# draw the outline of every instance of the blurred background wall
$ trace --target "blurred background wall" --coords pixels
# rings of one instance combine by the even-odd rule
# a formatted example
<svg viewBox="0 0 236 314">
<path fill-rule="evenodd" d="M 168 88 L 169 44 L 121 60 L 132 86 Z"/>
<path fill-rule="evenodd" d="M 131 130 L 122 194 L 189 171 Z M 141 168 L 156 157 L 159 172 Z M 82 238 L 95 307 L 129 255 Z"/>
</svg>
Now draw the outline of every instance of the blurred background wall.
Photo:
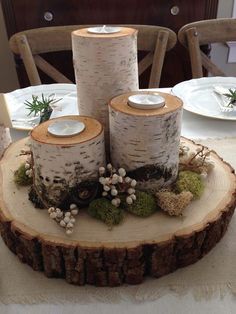
<svg viewBox="0 0 236 314">
<path fill-rule="evenodd" d="M 13 58 L 9 50 L 7 37 L 3 18 L 2 9 L 0 5 L 0 92 L 7 92 L 18 88 L 18 84 L 16 72 L 15 70 Z M 212 48 L 211 56 L 214 61 L 230 76 L 236 76 L 236 63 L 227 63 L 228 55 L 229 48 L 225 45 L 215 44 Z M 232 15 L 233 4 L 234 0 L 219 0 L 218 17 L 231 17 Z"/>
</svg>

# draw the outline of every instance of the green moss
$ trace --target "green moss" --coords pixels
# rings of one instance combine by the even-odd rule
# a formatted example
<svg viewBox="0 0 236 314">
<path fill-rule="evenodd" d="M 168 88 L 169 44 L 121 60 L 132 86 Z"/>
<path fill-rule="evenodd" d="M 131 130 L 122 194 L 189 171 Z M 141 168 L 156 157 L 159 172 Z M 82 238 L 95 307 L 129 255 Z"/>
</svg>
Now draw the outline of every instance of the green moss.
<svg viewBox="0 0 236 314">
<path fill-rule="evenodd" d="M 89 215 L 102 221 L 106 224 L 110 226 L 119 224 L 123 219 L 123 211 L 119 208 L 118 208 L 113 205 L 112 205 L 110 201 L 104 198 L 100 198 L 95 200 L 94 200 L 89 204 L 88 211 Z"/>
<path fill-rule="evenodd" d="M 200 176 L 200 175 L 194 172 L 190 171 L 180 171 L 178 175 L 177 181 L 176 181 L 175 185 L 177 192 L 181 193 L 183 191 L 190 191 L 193 195 L 194 199 L 199 198 L 202 194 L 204 190 L 204 185 Z"/>
<path fill-rule="evenodd" d="M 155 212 L 158 208 L 158 207 L 156 203 L 155 197 L 145 192 L 140 191 L 136 191 L 135 196 L 136 194 L 136 200 L 131 205 L 125 204 L 125 209 L 129 212 L 133 214 L 138 216 L 145 217 L 149 216 Z"/>
<path fill-rule="evenodd" d="M 22 186 L 24 186 L 31 185 L 33 180 L 31 179 L 33 178 L 28 177 L 26 174 L 25 164 L 21 164 L 18 169 L 14 172 L 14 181 L 17 185 Z"/>
</svg>

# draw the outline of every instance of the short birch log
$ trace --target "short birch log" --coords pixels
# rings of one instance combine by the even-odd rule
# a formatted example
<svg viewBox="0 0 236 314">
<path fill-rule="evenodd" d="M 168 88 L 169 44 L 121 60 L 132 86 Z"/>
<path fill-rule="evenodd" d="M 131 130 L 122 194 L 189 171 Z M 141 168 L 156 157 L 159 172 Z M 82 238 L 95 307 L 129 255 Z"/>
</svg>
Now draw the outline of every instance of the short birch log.
<svg viewBox="0 0 236 314">
<path fill-rule="evenodd" d="M 0 157 L 1 157 L 4 151 L 9 145 L 11 142 L 11 138 L 9 129 L 4 126 L 5 125 L 0 125 Z"/>
<path fill-rule="evenodd" d="M 105 132 L 106 148 L 109 148 L 109 119 L 107 103 L 113 97 L 126 92 L 131 91 L 138 90 L 139 86 L 138 81 L 137 41 L 137 30 L 129 28 L 121 28 L 120 32 L 113 34 L 91 34 L 86 29 L 82 29 L 72 32 L 72 39 L 73 57 L 78 97 L 78 105 L 80 114 L 94 117 L 100 121 L 105 128 Z"/>
<path fill-rule="evenodd" d="M 69 189 L 84 181 L 90 181 L 98 178 L 98 168 L 105 164 L 104 134 L 102 125 L 96 120 L 92 118 L 81 116 L 69 116 L 50 120 L 34 128 L 30 135 L 33 164 L 33 169 L 34 187 L 36 191 L 45 204 L 56 206 L 62 202 L 66 195 Z M 78 120 L 85 124 L 85 130 L 81 133 L 75 136 L 67 138 L 56 137 L 51 135 L 47 132 L 48 126 L 57 120 L 63 120 L 64 118 Z"/>
<path fill-rule="evenodd" d="M 142 109 L 132 108 L 128 103 L 128 97 L 135 93 L 128 93 L 114 98 L 110 101 L 109 108 L 111 153 L 111 162 L 115 168 L 122 167 L 128 171 L 129 175 L 137 180 L 140 188 L 153 190 L 162 186 L 167 186 L 175 180 L 178 172 L 179 148 L 182 112 L 182 104 L 181 100 L 174 96 L 168 94 L 158 93 L 165 98 L 165 106 L 158 109 Z"/>
</svg>

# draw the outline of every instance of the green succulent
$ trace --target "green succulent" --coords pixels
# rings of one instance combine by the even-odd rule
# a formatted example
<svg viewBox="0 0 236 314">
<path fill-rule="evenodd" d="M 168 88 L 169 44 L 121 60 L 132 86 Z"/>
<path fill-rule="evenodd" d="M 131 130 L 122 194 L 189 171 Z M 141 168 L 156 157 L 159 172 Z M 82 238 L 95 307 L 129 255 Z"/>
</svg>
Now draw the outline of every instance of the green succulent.
<svg viewBox="0 0 236 314">
<path fill-rule="evenodd" d="M 56 103 L 62 99 L 57 99 L 53 98 L 56 96 L 53 94 L 52 94 L 47 97 L 43 96 L 45 95 L 43 93 L 40 100 L 39 96 L 33 95 L 32 96 L 32 101 L 25 101 L 26 109 L 30 110 L 29 111 L 28 115 L 34 114 L 35 117 L 38 113 L 40 116 L 40 123 L 49 120 L 50 117 L 52 112 L 52 107 L 50 106 Z"/>
<path fill-rule="evenodd" d="M 229 89 L 229 93 L 224 94 L 224 96 L 225 96 L 230 99 L 229 100 L 228 106 L 236 106 L 236 89 L 232 90 L 234 89 Z"/>
</svg>

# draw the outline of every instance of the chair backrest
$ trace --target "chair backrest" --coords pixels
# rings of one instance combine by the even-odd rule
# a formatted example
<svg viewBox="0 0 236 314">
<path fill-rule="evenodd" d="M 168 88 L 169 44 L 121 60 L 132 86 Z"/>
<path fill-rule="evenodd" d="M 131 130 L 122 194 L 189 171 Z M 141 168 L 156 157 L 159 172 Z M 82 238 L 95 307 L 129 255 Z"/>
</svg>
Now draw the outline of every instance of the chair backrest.
<svg viewBox="0 0 236 314">
<path fill-rule="evenodd" d="M 206 45 L 214 43 L 225 43 L 229 41 L 236 41 L 236 19 L 230 18 L 219 18 L 221 19 L 204 20 L 190 23 L 185 25 L 179 30 L 178 34 L 178 38 L 181 44 L 185 46 L 188 49 L 191 63 L 192 73 L 192 77 L 195 78 L 203 77 L 203 67 L 210 73 L 215 76 L 227 76 L 224 72 L 218 68 L 216 64 L 213 63 L 201 49 L 201 45 Z"/>
<path fill-rule="evenodd" d="M 10 47 L 13 53 L 20 56 L 23 61 L 31 85 L 41 84 L 41 80 L 39 75 L 38 68 L 45 73 L 55 81 L 59 83 L 72 83 L 69 79 L 48 62 L 39 55 L 45 53 L 63 51 L 67 51 L 72 49 L 71 36 L 71 32 L 77 29 L 88 27 L 92 25 L 75 25 L 71 26 L 61 26 L 33 29 L 17 33 L 12 36 L 9 41 Z M 131 27 L 138 30 L 138 50 L 146 52 L 145 56 L 139 63 L 139 75 L 141 75 L 145 70 L 151 66 L 151 72 L 149 82 L 149 88 L 155 87 L 159 86 L 164 59 L 166 51 L 170 50 L 175 46 L 177 39 L 176 34 L 171 30 L 164 27 L 145 25 L 132 25 L 119 25 L 122 26 Z"/>
</svg>

